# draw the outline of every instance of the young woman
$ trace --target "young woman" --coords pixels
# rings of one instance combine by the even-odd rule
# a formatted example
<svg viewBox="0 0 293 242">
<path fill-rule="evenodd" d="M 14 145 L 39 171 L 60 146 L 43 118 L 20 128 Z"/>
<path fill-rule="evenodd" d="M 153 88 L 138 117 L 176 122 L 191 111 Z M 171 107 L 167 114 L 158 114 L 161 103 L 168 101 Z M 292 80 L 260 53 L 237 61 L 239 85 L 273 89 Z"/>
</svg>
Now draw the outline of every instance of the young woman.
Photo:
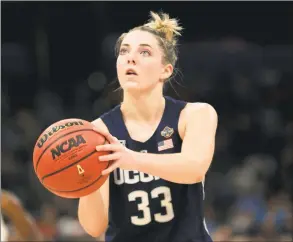
<svg viewBox="0 0 293 242">
<path fill-rule="evenodd" d="M 96 131 L 103 134 L 108 140 L 109 144 L 98 146 L 97 150 L 111 151 L 111 154 L 101 157 L 99 162 L 113 161 L 112 165 L 102 173 L 110 175 L 106 183 L 97 191 L 85 197 L 80 198 L 78 213 L 80 222 L 85 230 L 94 237 L 101 235 L 110 226 L 115 233 L 112 241 L 119 242 L 156 242 L 172 242 L 211 241 L 204 219 L 203 208 L 205 175 L 210 166 L 214 151 L 215 136 L 217 125 L 217 113 L 211 105 L 204 103 L 186 103 L 163 95 L 163 86 L 171 77 L 177 60 L 176 37 L 180 35 L 181 28 L 176 19 L 170 19 L 167 14 L 158 14 L 151 12 L 151 20 L 143 26 L 137 27 L 122 35 L 117 42 L 117 71 L 119 82 L 123 91 L 123 102 L 119 105 L 93 122 L 96 127 Z"/>
</svg>

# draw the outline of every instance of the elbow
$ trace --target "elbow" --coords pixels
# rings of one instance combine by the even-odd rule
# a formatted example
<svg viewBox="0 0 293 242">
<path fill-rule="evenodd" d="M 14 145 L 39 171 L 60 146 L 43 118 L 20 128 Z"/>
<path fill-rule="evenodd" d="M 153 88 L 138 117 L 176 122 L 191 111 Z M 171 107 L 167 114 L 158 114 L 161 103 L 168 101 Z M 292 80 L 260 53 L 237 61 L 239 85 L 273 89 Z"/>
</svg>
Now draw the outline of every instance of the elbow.
<svg viewBox="0 0 293 242">
<path fill-rule="evenodd" d="M 182 184 L 190 185 L 202 182 L 204 180 L 205 176 L 205 174 L 202 174 L 197 171 L 191 170 L 190 170 L 185 173 L 181 175 L 177 182 L 177 183 Z"/>
<path fill-rule="evenodd" d="M 97 238 L 103 236 L 106 231 L 107 227 L 104 227 L 106 228 L 102 230 L 90 231 L 91 232 L 86 231 L 88 234 L 89 235 L 94 238 Z"/>
<path fill-rule="evenodd" d="M 187 175 L 185 178 L 183 182 L 180 182 L 184 184 L 190 185 L 202 182 L 204 180 L 205 176 L 203 174 L 203 176 L 196 173 L 192 173 L 192 174 L 187 177 Z"/>
<path fill-rule="evenodd" d="M 196 176 L 192 178 L 191 178 L 187 184 L 191 184 L 190 185 L 192 184 L 201 183 L 203 180 L 204 182 L 205 176 Z"/>
<path fill-rule="evenodd" d="M 84 222 L 83 224 L 80 220 L 80 223 L 85 232 L 92 237 L 95 238 L 102 236 L 106 231 L 108 225 L 106 222 L 102 222 L 104 223 L 96 226 L 87 226 Z"/>
<path fill-rule="evenodd" d="M 108 219 L 100 219 L 97 221 L 96 222 L 91 220 L 84 217 L 79 213 L 78 215 L 78 219 L 81 226 L 87 234 L 94 238 L 100 237 L 101 236 L 105 233 L 108 226 Z"/>
<path fill-rule="evenodd" d="M 202 182 L 205 178 L 207 171 L 209 167 L 210 161 L 202 160 L 203 161 L 199 160 L 194 161 L 194 158 L 192 161 L 191 159 L 186 174 L 184 175 L 185 179 L 185 184 L 193 184 Z"/>
</svg>

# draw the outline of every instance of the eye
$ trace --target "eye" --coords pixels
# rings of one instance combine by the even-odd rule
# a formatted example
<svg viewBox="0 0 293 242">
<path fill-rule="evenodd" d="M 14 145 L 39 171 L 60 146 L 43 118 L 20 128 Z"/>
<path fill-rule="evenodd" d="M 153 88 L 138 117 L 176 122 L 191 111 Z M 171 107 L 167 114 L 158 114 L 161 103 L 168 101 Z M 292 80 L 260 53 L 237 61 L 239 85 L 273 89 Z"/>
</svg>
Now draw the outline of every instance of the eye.
<svg viewBox="0 0 293 242">
<path fill-rule="evenodd" d="M 150 56 L 151 55 L 149 51 L 143 50 L 145 51 L 141 51 L 141 54 L 144 56 Z"/>
<path fill-rule="evenodd" d="M 125 48 L 121 48 L 119 52 L 120 55 L 123 55 L 127 53 L 127 49 Z"/>
</svg>

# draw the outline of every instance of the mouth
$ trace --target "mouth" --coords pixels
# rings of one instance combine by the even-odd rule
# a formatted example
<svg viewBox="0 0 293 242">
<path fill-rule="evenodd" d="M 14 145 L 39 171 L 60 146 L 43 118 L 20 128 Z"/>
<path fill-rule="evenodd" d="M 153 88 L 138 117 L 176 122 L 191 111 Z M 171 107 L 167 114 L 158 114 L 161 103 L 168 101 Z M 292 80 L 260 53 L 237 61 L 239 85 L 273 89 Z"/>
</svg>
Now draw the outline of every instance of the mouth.
<svg viewBox="0 0 293 242">
<path fill-rule="evenodd" d="M 126 74 L 128 76 L 137 76 L 137 74 L 135 70 L 131 69 L 127 69 Z"/>
</svg>

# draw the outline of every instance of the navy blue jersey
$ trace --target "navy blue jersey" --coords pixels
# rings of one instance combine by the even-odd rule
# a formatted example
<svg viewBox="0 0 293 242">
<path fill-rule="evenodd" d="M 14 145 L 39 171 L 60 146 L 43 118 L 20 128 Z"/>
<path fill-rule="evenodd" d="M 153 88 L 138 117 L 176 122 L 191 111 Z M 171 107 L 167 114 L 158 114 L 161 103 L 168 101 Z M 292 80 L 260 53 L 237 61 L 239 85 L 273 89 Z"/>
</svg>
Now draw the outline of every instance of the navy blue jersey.
<svg viewBox="0 0 293 242">
<path fill-rule="evenodd" d="M 192 184 L 190 185 L 173 183 L 148 174 L 137 171 L 131 171 L 123 170 L 118 168 L 110 174 L 110 181 L 109 228 L 113 234 L 112 242 L 202 242 L 211 241 L 205 224 L 203 211 L 204 193 L 203 183 Z M 178 123 L 180 114 L 186 105 L 186 103 L 169 97 L 165 97 L 166 102 L 164 112 L 161 120 L 154 134 L 145 142 L 136 141 L 131 138 L 124 123 L 121 110 L 119 105 L 107 113 L 101 116 L 101 118 L 108 128 L 111 134 L 119 139 L 121 143 L 130 149 L 139 152 L 144 152 L 160 154 L 167 153 L 177 153 L 181 151 L 182 141 L 178 132 Z"/>
</svg>

